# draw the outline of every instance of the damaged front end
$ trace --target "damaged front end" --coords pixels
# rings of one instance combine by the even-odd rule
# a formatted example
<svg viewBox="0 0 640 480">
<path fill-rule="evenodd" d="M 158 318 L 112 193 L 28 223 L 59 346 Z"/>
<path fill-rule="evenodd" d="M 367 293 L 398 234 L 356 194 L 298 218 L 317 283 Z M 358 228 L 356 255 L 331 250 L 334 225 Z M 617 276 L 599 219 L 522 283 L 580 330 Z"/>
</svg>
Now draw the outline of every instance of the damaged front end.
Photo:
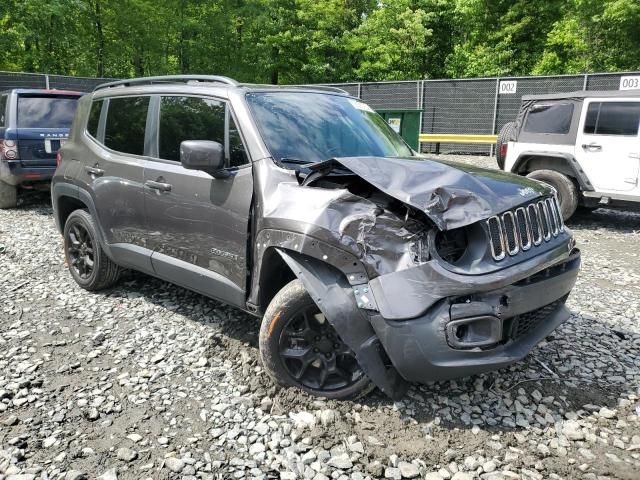
<svg viewBox="0 0 640 480">
<path fill-rule="evenodd" d="M 337 159 L 308 166 L 305 173 L 297 172 L 297 182 L 265 182 L 277 187 L 265 193 L 254 257 L 260 259 L 270 247 L 276 249 L 356 356 L 364 371 L 384 392 L 395 398 L 403 394 L 407 381 L 423 382 L 468 375 L 498 368 L 518 360 L 569 316 L 564 303 L 575 282 L 581 259 L 569 230 L 564 227 L 553 191 L 538 183 L 492 171 L 421 159 L 358 157 Z"/>
</svg>

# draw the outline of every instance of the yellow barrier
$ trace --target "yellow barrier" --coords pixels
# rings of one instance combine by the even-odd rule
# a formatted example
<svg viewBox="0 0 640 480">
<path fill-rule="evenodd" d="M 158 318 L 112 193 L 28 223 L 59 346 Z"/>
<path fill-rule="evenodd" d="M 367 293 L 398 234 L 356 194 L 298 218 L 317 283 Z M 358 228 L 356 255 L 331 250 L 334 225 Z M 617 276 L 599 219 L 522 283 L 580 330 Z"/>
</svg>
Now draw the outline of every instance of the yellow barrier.
<svg viewBox="0 0 640 480">
<path fill-rule="evenodd" d="M 446 143 L 475 144 L 494 145 L 497 141 L 497 135 L 479 134 L 419 134 L 419 142 L 432 143 L 436 143 L 436 154 L 440 154 L 440 143 Z"/>
<path fill-rule="evenodd" d="M 495 144 L 497 140 L 497 135 L 473 134 L 419 134 L 419 142 L 438 143 L 457 143 L 480 144 Z"/>
</svg>

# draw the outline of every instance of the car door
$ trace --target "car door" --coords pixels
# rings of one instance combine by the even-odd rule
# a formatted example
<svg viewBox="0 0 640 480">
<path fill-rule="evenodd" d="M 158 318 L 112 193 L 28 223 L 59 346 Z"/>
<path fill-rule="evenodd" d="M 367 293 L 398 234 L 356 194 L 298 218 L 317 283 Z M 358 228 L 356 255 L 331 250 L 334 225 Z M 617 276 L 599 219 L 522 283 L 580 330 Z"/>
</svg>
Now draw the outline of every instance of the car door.
<svg viewBox="0 0 640 480">
<path fill-rule="evenodd" d="M 631 191 L 637 188 L 640 169 L 640 139 L 639 135 L 640 119 L 640 102 L 636 100 L 616 99 L 587 99 L 583 108 L 581 126 L 577 136 L 575 156 L 596 190 L 600 192 L 615 191 Z"/>
<path fill-rule="evenodd" d="M 65 172 L 85 184 L 84 189 L 92 196 L 98 226 L 118 263 L 151 273 L 150 250 L 146 250 L 144 222 L 144 201 L 143 180 L 146 126 L 150 96 L 126 96 L 94 101 L 91 105 L 85 134 L 89 137 L 85 142 L 72 142 L 64 153 L 71 158 L 71 165 Z M 82 144 L 84 151 L 77 151 L 73 145 Z"/>
<path fill-rule="evenodd" d="M 244 308 L 247 273 L 247 258 L 248 224 L 253 188 L 252 172 L 238 131 L 229 107 L 225 101 L 210 97 L 163 95 L 155 99 L 157 135 L 154 141 L 156 151 L 155 160 L 146 162 L 144 174 L 145 208 L 149 243 L 153 250 L 152 263 L 155 273 L 161 277 L 207 295 Z M 180 143 L 186 140 L 214 140 L 224 145 L 228 176 L 216 179 L 206 172 L 184 169 L 180 162 Z"/>
</svg>

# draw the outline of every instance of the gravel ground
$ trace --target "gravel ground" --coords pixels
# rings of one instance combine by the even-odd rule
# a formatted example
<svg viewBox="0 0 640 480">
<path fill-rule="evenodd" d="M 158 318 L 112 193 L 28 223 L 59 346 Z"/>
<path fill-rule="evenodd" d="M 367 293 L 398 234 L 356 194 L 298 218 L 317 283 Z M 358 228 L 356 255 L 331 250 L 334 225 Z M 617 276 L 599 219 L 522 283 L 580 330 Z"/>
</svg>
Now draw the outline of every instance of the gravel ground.
<svg viewBox="0 0 640 480">
<path fill-rule="evenodd" d="M 276 388 L 261 368 L 256 347 L 259 321 L 240 311 L 142 274 L 127 273 L 115 289 L 93 295 L 75 286 L 63 263 L 61 239 L 55 228 L 46 195 L 34 195 L 18 209 L 0 212 L 0 347 L 0 480 L 57 479 L 221 479 L 260 478 L 302 479 L 425 478 L 429 480 L 603 478 L 639 479 L 640 473 L 640 215 L 636 213 L 604 210 L 578 215 L 570 222 L 583 252 L 583 269 L 568 304 L 574 316 L 521 362 L 500 371 L 458 380 L 412 386 L 404 400 L 394 403 L 376 391 L 357 402 L 322 401 L 293 389 Z M 493 160 L 485 157 L 470 160 L 493 167 Z"/>
</svg>

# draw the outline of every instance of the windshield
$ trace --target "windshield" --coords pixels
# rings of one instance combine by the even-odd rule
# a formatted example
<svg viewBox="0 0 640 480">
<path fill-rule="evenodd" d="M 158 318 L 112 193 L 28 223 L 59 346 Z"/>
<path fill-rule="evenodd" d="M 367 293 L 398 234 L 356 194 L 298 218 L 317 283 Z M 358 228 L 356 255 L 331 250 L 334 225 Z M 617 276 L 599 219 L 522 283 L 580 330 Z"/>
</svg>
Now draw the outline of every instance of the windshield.
<svg viewBox="0 0 640 480">
<path fill-rule="evenodd" d="M 18 128 L 70 128 L 73 120 L 77 104 L 78 96 L 69 97 L 51 96 L 20 96 L 18 99 Z"/>
<path fill-rule="evenodd" d="M 368 156 L 391 157 L 413 156 L 412 152 L 397 133 L 392 130 L 381 117 L 365 104 L 355 99 L 331 94 L 300 92 L 270 92 L 248 94 L 247 99 L 266 145 L 275 160 L 292 159 L 314 163 L 338 157 Z"/>
</svg>

